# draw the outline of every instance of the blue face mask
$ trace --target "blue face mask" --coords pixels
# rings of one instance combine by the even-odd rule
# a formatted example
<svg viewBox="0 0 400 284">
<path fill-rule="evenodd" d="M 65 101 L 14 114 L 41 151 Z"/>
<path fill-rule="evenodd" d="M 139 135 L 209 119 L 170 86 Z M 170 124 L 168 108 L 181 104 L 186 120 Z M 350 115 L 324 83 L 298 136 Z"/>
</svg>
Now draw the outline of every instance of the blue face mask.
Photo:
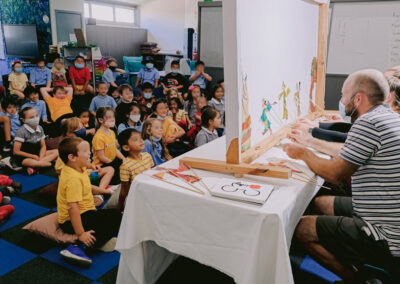
<svg viewBox="0 0 400 284">
<path fill-rule="evenodd" d="M 339 103 L 339 108 L 340 114 L 344 121 L 345 120 L 346 122 L 350 122 L 351 121 L 351 117 L 350 117 L 346 115 L 345 106 L 340 100 Z"/>
<path fill-rule="evenodd" d="M 147 63 L 146 66 L 148 69 L 152 69 L 154 66 L 154 64 L 152 63 Z"/>
<path fill-rule="evenodd" d="M 21 67 L 17 67 L 16 69 L 15 67 L 15 72 L 18 73 L 22 73 L 23 72 L 23 68 Z"/>
<path fill-rule="evenodd" d="M 74 134 L 78 137 L 83 139 L 86 138 L 86 128 L 84 127 L 74 132 Z"/>
<path fill-rule="evenodd" d="M 180 73 L 179 72 L 179 70 L 175 69 L 170 71 L 173 73 L 176 74 Z"/>
<path fill-rule="evenodd" d="M 158 138 L 157 138 L 153 136 L 151 136 L 151 139 L 156 142 L 159 142 L 160 141 L 162 137 Z"/>
<path fill-rule="evenodd" d="M 74 64 L 77 69 L 82 69 L 85 67 L 83 66 L 85 65 L 76 63 Z"/>
<path fill-rule="evenodd" d="M 157 116 L 157 120 L 158 119 L 162 121 L 165 120 L 165 117 Z"/>
</svg>

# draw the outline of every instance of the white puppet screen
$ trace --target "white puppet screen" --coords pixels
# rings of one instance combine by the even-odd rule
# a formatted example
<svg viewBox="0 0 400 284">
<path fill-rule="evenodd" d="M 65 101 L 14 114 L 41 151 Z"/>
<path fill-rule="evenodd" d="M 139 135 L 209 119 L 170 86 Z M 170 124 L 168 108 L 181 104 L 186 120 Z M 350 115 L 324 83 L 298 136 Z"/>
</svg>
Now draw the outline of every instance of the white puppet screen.
<svg viewBox="0 0 400 284">
<path fill-rule="evenodd" d="M 238 54 L 237 58 L 239 78 L 238 88 L 241 104 L 241 126 L 237 133 L 227 133 L 227 141 L 235 137 L 241 137 L 241 151 L 244 152 L 285 125 L 314 110 L 312 104 L 315 100 L 316 78 L 316 61 L 318 42 L 318 24 L 319 6 L 311 2 L 300 0 L 237 0 L 237 28 Z M 226 102 L 227 118 L 229 120 L 229 102 Z"/>
</svg>

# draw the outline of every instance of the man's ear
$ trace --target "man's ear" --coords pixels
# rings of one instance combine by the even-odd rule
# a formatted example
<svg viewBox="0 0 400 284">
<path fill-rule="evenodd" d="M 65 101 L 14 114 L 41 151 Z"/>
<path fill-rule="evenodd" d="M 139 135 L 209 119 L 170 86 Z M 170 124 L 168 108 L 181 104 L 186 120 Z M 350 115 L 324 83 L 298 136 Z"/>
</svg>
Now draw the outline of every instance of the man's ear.
<svg viewBox="0 0 400 284">
<path fill-rule="evenodd" d="M 390 103 L 389 104 L 393 102 L 394 98 L 394 90 L 393 92 L 389 92 L 389 94 L 386 100 L 386 103 Z"/>
<path fill-rule="evenodd" d="M 125 152 L 129 152 L 130 149 L 128 145 L 123 145 L 122 148 Z"/>
</svg>

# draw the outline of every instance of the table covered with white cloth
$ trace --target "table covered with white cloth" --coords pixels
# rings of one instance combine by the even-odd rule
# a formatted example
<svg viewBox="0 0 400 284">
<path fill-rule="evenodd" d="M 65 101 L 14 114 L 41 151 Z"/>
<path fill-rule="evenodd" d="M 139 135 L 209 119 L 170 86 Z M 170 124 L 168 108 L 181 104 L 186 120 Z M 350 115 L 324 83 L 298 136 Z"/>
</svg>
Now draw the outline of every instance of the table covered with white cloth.
<svg viewBox="0 0 400 284">
<path fill-rule="evenodd" d="M 315 185 L 291 179 L 287 180 L 252 176 L 245 175 L 241 180 L 277 185 L 264 206 L 214 197 L 208 193 L 201 195 L 149 177 L 145 172 L 135 178 L 126 201 L 126 205 L 118 237 L 116 249 L 121 252 L 117 283 L 154 283 L 175 259 L 177 255 L 181 255 L 217 269 L 233 278 L 236 283 L 252 284 L 263 283 L 294 283 L 289 258 L 289 250 L 295 227 L 317 190 Z M 221 160 L 225 160 L 225 136 L 189 152 L 164 164 L 165 167 L 174 168 L 179 167 L 179 159 L 185 156 Z M 232 175 L 200 170 L 195 171 L 209 185 L 221 178 L 233 178 Z M 289 157 L 278 147 L 270 150 L 254 162 L 265 163 L 270 157 L 285 159 Z"/>
</svg>

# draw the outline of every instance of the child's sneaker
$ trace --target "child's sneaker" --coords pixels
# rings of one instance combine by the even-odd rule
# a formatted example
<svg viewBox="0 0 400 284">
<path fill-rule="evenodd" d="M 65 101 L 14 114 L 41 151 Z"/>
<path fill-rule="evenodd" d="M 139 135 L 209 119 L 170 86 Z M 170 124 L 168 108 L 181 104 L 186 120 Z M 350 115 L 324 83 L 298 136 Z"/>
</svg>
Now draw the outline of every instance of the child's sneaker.
<svg viewBox="0 0 400 284">
<path fill-rule="evenodd" d="M 116 243 L 118 238 L 114 237 L 112 238 L 106 242 L 103 246 L 99 248 L 100 251 L 107 252 L 111 252 L 115 250 Z"/>
<path fill-rule="evenodd" d="M 10 152 L 12 148 L 12 144 L 11 141 L 7 141 L 9 142 L 5 142 L 5 144 L 2 149 L 4 153 L 5 152 Z"/>
<path fill-rule="evenodd" d="M 111 192 L 111 194 L 115 192 L 118 188 L 120 185 L 111 185 L 113 186 L 110 185 L 105 188 Z"/>
<path fill-rule="evenodd" d="M 35 174 L 36 173 L 35 169 L 34 169 L 30 167 L 27 168 L 27 173 L 29 176 Z"/>
<path fill-rule="evenodd" d="M 74 245 L 70 245 L 64 250 L 60 251 L 60 253 L 64 258 L 65 260 L 77 265 L 88 266 L 92 263 L 92 261 L 79 246 Z"/>
</svg>

